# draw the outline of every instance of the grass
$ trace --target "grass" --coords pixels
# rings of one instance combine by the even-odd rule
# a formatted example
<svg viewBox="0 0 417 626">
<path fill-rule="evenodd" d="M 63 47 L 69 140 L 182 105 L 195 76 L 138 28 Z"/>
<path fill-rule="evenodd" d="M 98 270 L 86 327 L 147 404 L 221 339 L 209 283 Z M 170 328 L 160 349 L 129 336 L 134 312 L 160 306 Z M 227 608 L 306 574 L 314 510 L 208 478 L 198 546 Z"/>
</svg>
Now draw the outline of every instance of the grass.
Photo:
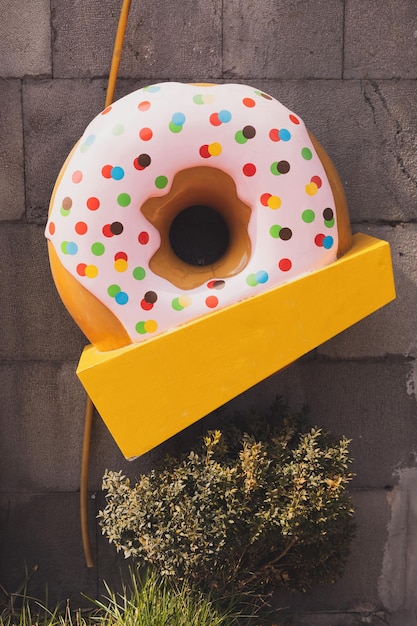
<svg viewBox="0 0 417 626">
<path fill-rule="evenodd" d="M 232 607 L 224 609 L 218 607 L 212 598 L 195 591 L 190 591 L 186 585 L 172 585 L 154 574 L 139 577 L 136 571 L 131 570 L 131 578 L 129 586 L 124 586 L 122 593 L 115 593 L 106 584 L 106 596 L 100 601 L 92 600 L 92 611 L 71 611 L 69 605 L 63 608 L 57 607 L 52 610 L 26 595 L 26 588 L 19 594 L 12 594 L 0 613 L 0 626 L 233 626 L 241 623 L 243 618 L 246 624 L 246 618 L 234 611 Z M 254 624 L 249 618 L 249 623 Z"/>
</svg>

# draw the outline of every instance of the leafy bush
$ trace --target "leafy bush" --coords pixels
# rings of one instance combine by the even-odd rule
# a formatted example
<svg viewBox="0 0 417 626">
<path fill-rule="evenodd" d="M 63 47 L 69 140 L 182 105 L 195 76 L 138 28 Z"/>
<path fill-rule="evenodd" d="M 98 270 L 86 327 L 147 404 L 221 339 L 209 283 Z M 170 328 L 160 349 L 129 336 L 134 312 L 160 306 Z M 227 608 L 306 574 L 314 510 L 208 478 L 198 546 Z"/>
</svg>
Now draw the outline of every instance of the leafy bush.
<svg viewBox="0 0 417 626">
<path fill-rule="evenodd" d="M 162 467 L 142 476 L 134 486 L 121 472 L 106 472 L 103 481 L 107 502 L 99 517 L 103 533 L 124 555 L 152 565 L 160 574 L 190 581 L 203 589 L 215 589 L 220 593 L 266 592 L 271 587 L 282 586 L 291 589 L 306 590 L 316 583 L 333 582 L 341 575 L 354 530 L 352 504 L 346 488 L 353 475 L 349 473 L 348 440 L 335 441 L 320 429 L 305 430 L 303 414 L 293 414 L 282 401 L 277 401 L 266 416 L 235 416 L 232 422 L 225 422 L 223 431 L 209 431 L 198 449 L 179 459 L 167 458 Z"/>
</svg>

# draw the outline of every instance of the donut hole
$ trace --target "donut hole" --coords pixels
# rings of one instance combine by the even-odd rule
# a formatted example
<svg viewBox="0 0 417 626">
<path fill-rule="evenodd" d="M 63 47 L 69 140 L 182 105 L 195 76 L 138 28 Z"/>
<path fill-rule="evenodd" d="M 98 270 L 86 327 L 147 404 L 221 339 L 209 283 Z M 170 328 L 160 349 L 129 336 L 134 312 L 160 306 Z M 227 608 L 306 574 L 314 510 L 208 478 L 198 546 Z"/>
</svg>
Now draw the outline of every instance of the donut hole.
<svg viewBox="0 0 417 626">
<path fill-rule="evenodd" d="M 159 232 L 161 241 L 160 246 L 149 261 L 150 270 L 155 274 L 169 281 L 179 289 L 187 290 L 197 288 L 213 278 L 226 278 L 240 273 L 249 261 L 251 253 L 251 242 L 248 232 L 249 222 L 252 212 L 251 208 L 238 197 L 235 183 L 231 177 L 221 170 L 209 167 L 196 167 L 183 170 L 177 173 L 167 194 L 147 199 L 141 207 L 142 214 Z"/>
<path fill-rule="evenodd" d="M 169 239 L 172 250 L 179 259 L 192 266 L 201 267 L 212 265 L 222 259 L 228 249 L 230 241 L 230 234 L 228 226 L 221 214 L 212 207 L 203 205 L 195 205 L 186 208 L 176 215 L 172 223 L 169 232 Z"/>
</svg>

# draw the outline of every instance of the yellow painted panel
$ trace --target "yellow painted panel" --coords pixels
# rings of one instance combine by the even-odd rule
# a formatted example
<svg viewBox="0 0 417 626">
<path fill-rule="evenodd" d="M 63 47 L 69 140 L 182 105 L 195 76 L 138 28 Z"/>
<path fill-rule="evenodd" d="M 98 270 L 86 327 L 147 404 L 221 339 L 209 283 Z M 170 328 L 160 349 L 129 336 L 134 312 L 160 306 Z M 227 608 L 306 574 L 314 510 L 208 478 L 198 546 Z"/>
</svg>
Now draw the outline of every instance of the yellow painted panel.
<svg viewBox="0 0 417 626">
<path fill-rule="evenodd" d="M 144 342 L 113 351 L 101 352 L 89 345 L 82 354 L 77 372 L 81 381 L 124 455 L 129 458 L 143 454 L 231 399 L 292 362 L 395 298 L 395 292 L 389 243 L 358 233 L 354 237 L 352 249 L 340 259 L 327 267 L 194 321 Z"/>
</svg>

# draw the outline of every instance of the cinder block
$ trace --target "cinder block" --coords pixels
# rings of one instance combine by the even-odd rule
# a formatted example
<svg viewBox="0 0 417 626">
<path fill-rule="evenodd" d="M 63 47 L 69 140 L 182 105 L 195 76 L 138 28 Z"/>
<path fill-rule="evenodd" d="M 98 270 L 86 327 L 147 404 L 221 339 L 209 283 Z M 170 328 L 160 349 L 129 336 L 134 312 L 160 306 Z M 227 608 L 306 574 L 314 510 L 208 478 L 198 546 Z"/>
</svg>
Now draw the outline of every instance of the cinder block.
<svg viewBox="0 0 417 626">
<path fill-rule="evenodd" d="M 222 41 L 221 0 L 185 0 L 180 3 L 170 0 L 166 2 L 148 2 L 132 3 L 125 37 L 119 77 L 175 80 L 183 78 L 201 81 L 221 75 L 221 52 Z M 54 44 L 54 76 L 59 77 L 75 77 L 108 76 L 110 67 L 113 46 L 119 15 L 119 5 L 110 0 L 100 3 L 77 0 L 69 4 L 55 0 L 53 4 Z"/>
<path fill-rule="evenodd" d="M 25 207 L 23 156 L 23 132 L 20 81 L 8 79 L 10 80 L 0 80 L 0 134 L 2 146 L 0 152 L 0 220 L 19 220 L 24 213 Z M 0 32 L 3 26 L 0 22 Z"/>
<path fill-rule="evenodd" d="M 230 402 L 217 412 L 212 428 L 221 428 L 221 417 L 225 410 L 229 413 L 238 410 L 248 412 L 253 408 L 256 412 L 268 409 L 277 395 L 282 395 L 295 410 L 306 404 L 309 409 L 309 423 L 329 431 L 336 437 L 345 436 L 352 441 L 349 448 L 353 463 L 350 468 L 356 475 L 352 483 L 355 488 L 381 488 L 395 484 L 394 471 L 399 467 L 406 467 L 414 462 L 414 449 L 417 436 L 416 405 L 414 397 L 407 395 L 406 385 L 410 367 L 407 359 L 397 359 L 345 361 L 315 359 L 313 353 L 309 358 L 303 359 L 259 384 Z"/>
<path fill-rule="evenodd" d="M 388 0 L 382 4 L 373 0 L 346 0 L 345 18 L 344 73 L 345 78 L 417 78 L 416 30 L 417 12 L 417 4 L 412 0 L 397 2 L 393 0 Z"/>
<path fill-rule="evenodd" d="M 397 296 L 396 300 L 324 344 L 318 348 L 319 354 L 340 358 L 357 358 L 393 355 L 417 356 L 417 277 L 415 245 L 417 237 L 417 228 L 415 224 L 406 224 L 393 227 L 387 226 L 369 226 L 363 225 L 359 227 L 360 231 L 390 242 L 393 262 Z"/>
<path fill-rule="evenodd" d="M 51 194 L 57 176 L 68 154 L 75 143 L 80 137 L 88 124 L 104 107 L 106 85 L 104 81 L 72 80 L 44 81 L 26 82 L 23 87 L 23 106 L 25 141 L 26 193 L 27 199 L 27 216 L 29 221 L 41 224 L 45 223 Z"/>
<path fill-rule="evenodd" d="M 329 154 L 337 168 L 346 192 L 352 222 L 370 222 L 415 221 L 417 216 L 417 166 L 414 143 L 417 132 L 417 121 L 414 113 L 415 105 L 416 81 L 395 82 L 389 81 L 372 82 L 366 81 L 257 81 L 254 85 L 275 97 L 302 117 L 308 128 L 317 138 Z"/>
<path fill-rule="evenodd" d="M 108 76 L 110 67 L 113 46 L 118 22 L 121 3 L 113 0 L 104 0 L 98 3 L 93 0 L 75 0 L 69 4 L 58 0 L 51 0 L 51 7 L 53 42 L 54 78 L 104 77 Z"/>
<path fill-rule="evenodd" d="M 83 553 L 80 529 L 79 494 L 52 493 L 47 494 L 16 495 L 2 496 L 0 501 L 2 537 L 0 548 L 0 579 L 4 588 L 10 593 L 16 592 L 26 576 L 25 567 L 30 572 L 36 567 L 27 587 L 27 594 L 43 602 L 47 601 L 48 607 L 53 610 L 57 602 L 65 603 L 69 598 L 71 608 L 75 609 L 82 606 L 92 606 L 87 600 L 81 596 L 82 592 L 94 598 L 97 592 L 97 571 L 86 567 Z M 96 551 L 94 528 L 92 523 L 90 531 L 93 552 Z M 94 503 L 90 502 L 90 520 L 94 520 Z"/>
<path fill-rule="evenodd" d="M 393 626 L 412 626 L 416 623 L 415 619 L 417 614 L 417 590 L 415 585 L 417 569 L 417 467 L 410 467 L 397 471 L 397 477 L 398 483 L 389 495 L 389 502 L 391 509 L 391 517 L 388 528 L 388 538 L 385 550 L 382 571 L 379 583 L 379 591 L 386 607 L 396 618 L 393 622 Z"/>
<path fill-rule="evenodd" d="M 45 76 L 51 75 L 51 44 L 50 15 L 50 0 L 32 0 L 17 4 L 12 2 L 3 1 L 1 2 L 0 39 L 0 76 L 7 77 Z"/>
<path fill-rule="evenodd" d="M 224 5 L 224 77 L 241 79 L 268 78 L 300 79 L 317 78 L 342 78 L 343 17 L 343 2 L 338 0 L 329 3 L 325 0 L 317 0 L 313 3 L 288 0 L 265 0 L 261 2 L 242 2 L 238 0 L 228 0 Z"/>
<path fill-rule="evenodd" d="M 84 422 L 85 394 L 75 378 L 74 363 L 65 364 L 38 362 L 11 361 L 1 363 L 0 368 L 2 384 L 0 388 L 0 399 L 2 408 L 1 427 L 2 436 L 0 442 L 1 491 L 30 493 L 59 491 L 64 492 L 79 490 L 82 441 Z"/>
<path fill-rule="evenodd" d="M 51 275 L 43 227 L 22 224 L 2 223 L 0 227 L 0 292 L 8 295 L 2 299 L 0 310 L 0 324 L 2 335 L 0 346 L 0 359 L 9 360 L 23 359 L 32 360 L 74 360 L 74 368 L 83 348 L 88 343 L 67 312 L 58 295 Z"/>
<path fill-rule="evenodd" d="M 414 443 L 417 437 L 417 423 L 415 419 L 416 401 L 406 393 L 406 384 L 409 373 L 409 364 L 406 359 L 400 359 L 339 362 L 333 361 L 311 363 L 302 368 L 306 404 L 311 407 L 311 423 L 324 427 L 338 436 L 344 435 L 352 440 L 350 448 L 353 459 L 352 470 L 356 475 L 353 484 L 357 487 L 384 487 L 394 484 L 393 473 L 397 467 L 410 465 L 414 458 Z"/>
</svg>

